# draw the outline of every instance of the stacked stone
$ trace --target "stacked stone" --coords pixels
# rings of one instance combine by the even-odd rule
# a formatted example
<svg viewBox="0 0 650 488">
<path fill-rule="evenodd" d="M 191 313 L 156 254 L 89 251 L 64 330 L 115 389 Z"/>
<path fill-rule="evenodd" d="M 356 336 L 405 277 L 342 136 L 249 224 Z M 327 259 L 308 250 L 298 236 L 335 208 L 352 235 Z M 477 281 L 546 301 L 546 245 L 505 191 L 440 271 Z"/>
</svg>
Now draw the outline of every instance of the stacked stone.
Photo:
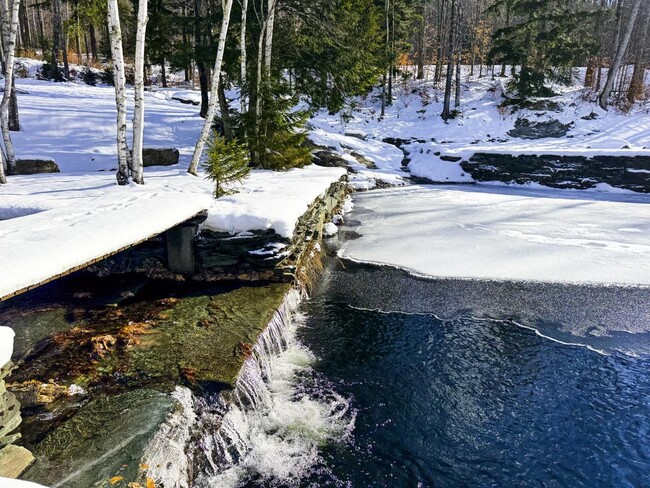
<svg viewBox="0 0 650 488">
<path fill-rule="evenodd" d="M 16 432 L 22 420 L 20 413 L 20 404 L 14 394 L 6 390 L 5 379 L 10 373 L 14 365 L 10 362 L 0 368 L 0 478 L 17 478 L 35 460 L 30 451 L 23 447 L 12 444 L 20 438 L 20 433 Z"/>
</svg>

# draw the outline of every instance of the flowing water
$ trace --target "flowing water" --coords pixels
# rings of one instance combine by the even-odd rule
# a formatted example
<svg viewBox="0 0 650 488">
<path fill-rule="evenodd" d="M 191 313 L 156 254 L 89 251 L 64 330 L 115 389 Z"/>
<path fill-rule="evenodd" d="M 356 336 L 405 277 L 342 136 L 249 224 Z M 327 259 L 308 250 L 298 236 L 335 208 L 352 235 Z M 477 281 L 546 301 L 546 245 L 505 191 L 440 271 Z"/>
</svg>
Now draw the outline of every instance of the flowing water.
<svg viewBox="0 0 650 488">
<path fill-rule="evenodd" d="M 596 288 L 562 285 L 512 284 L 416 278 L 397 270 L 344 262 L 331 265 L 321 286 L 294 322 L 285 321 L 285 332 L 268 330 L 254 361 L 248 363 L 231 410 L 227 413 L 217 441 L 223 462 L 199 480 L 198 486 L 334 486 L 357 487 L 501 486 L 650 486 L 650 358 L 647 354 L 647 335 L 638 331 L 650 329 L 650 289 Z M 638 348 L 631 340 L 603 342 L 608 324 L 597 316 L 602 308 L 625 309 L 638 334 Z M 542 303 L 565 300 L 561 312 L 551 317 L 538 316 L 546 307 L 529 303 L 532 294 Z M 598 334 L 583 334 L 586 323 L 598 323 Z"/>
</svg>

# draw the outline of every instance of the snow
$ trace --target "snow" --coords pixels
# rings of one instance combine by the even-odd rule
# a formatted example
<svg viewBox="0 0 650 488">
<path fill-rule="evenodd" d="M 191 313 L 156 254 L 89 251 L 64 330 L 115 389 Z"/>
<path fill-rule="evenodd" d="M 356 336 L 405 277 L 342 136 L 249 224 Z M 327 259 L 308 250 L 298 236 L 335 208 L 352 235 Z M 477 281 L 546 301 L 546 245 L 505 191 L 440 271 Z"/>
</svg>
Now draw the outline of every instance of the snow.
<svg viewBox="0 0 650 488">
<path fill-rule="evenodd" d="M 18 79 L 18 86 L 27 92 L 19 95 L 21 131 L 12 134 L 17 157 L 55 158 L 62 173 L 25 176 L 10 176 L 8 184 L 0 187 L 0 298 L 33 285 L 141 240 L 160 233 L 205 209 L 209 209 L 208 228 L 236 233 L 273 228 L 284 237 L 291 237 L 297 220 L 313 201 L 345 173 L 345 169 L 310 166 L 285 172 L 255 171 L 237 189 L 240 193 L 217 200 L 212 197 L 213 185 L 210 181 L 187 174 L 186 169 L 203 121 L 198 115 L 198 108 L 168 99 L 179 91 L 167 90 L 146 93 L 145 147 L 177 147 L 180 151 L 180 164 L 174 167 L 145 169 L 145 186 L 117 187 L 113 170 L 116 165 L 114 88 L 70 83 L 54 83 L 30 79 Z"/>
<path fill-rule="evenodd" d="M 247 231 L 272 229 L 279 235 L 286 238 L 292 237 L 298 219 L 308 208 L 315 199 L 324 194 L 331 184 L 339 180 L 347 172 L 342 168 L 325 168 L 313 165 L 298 169 L 294 169 L 280 173 L 269 171 L 254 171 L 238 193 L 218 199 L 213 206 L 209 216 L 202 226 L 207 229 L 235 234 Z"/>
<path fill-rule="evenodd" d="M 650 199 L 647 195 L 608 194 L 563 190 L 546 190 L 542 191 L 484 186 L 417 186 L 379 190 L 356 195 L 355 210 L 363 215 L 362 225 L 355 229 L 362 237 L 347 243 L 339 253 L 344 257 L 359 261 L 392 265 L 410 270 L 417 274 L 439 277 L 555 282 L 608 283 L 632 285 L 650 285 Z"/>
<path fill-rule="evenodd" d="M 54 208 L 22 217 L 4 221 L 0 227 L 0 266 L 3 278 L 0 284 L 0 297 L 6 296 L 88 263 L 98 258 L 118 251 L 135 243 L 159 234 L 209 208 L 213 202 L 209 195 L 168 191 L 157 191 L 147 188 L 120 188 L 105 181 L 101 193 L 91 196 L 78 194 L 76 199 L 66 198 L 67 203 Z M 100 176 L 92 179 L 98 183 L 107 178 Z M 0 202 L 6 201 L 8 196 L 3 193 Z M 50 187 L 53 182 L 47 181 Z"/>
<path fill-rule="evenodd" d="M 13 352 L 13 345 L 15 333 L 12 329 L 8 327 L 0 326 L 0 368 L 7 364 L 11 359 Z"/>
<path fill-rule="evenodd" d="M 0 477 L 0 487 L 3 488 L 45 488 L 44 486 L 32 482 L 13 479 Z"/>
<path fill-rule="evenodd" d="M 323 227 L 323 234 L 326 236 L 333 236 L 337 234 L 338 232 L 338 228 L 334 222 L 327 222 Z"/>
<path fill-rule="evenodd" d="M 392 105 L 386 107 L 386 117 L 380 118 L 380 99 L 378 91 L 352 100 L 343 117 L 339 114 L 331 115 L 324 111 L 318 113 L 311 122 L 314 128 L 309 136 L 317 143 L 344 152 L 346 148 L 373 157 L 372 147 L 380 148 L 385 138 L 398 138 L 409 143 L 402 146 L 411 162 L 408 167 L 413 176 L 425 177 L 437 182 L 466 182 L 471 180 L 456 163 L 442 161 L 438 156 L 454 156 L 467 160 L 476 152 L 513 155 L 524 154 L 582 156 L 590 157 L 598 155 L 621 156 L 650 155 L 650 102 L 638 103 L 629 113 L 622 113 L 613 108 L 604 112 L 595 102 L 595 94 L 585 90 L 579 81 L 584 78 L 584 70 L 580 70 L 572 87 L 554 86 L 558 95 L 545 101 L 557 103 L 557 111 L 525 109 L 515 112 L 508 108 L 500 108 L 503 90 L 510 78 L 468 77 L 468 67 L 464 67 L 460 116 L 446 123 L 441 119 L 443 92 L 432 83 L 431 66 L 425 81 L 410 80 L 394 85 L 394 100 Z M 519 116 L 537 122 L 556 119 L 565 124 L 572 124 L 567 137 L 530 140 L 508 136 Z M 393 160 L 383 165 L 378 161 L 378 167 L 398 169 L 396 152 Z M 343 135 L 347 134 L 363 134 L 367 142 Z"/>
</svg>

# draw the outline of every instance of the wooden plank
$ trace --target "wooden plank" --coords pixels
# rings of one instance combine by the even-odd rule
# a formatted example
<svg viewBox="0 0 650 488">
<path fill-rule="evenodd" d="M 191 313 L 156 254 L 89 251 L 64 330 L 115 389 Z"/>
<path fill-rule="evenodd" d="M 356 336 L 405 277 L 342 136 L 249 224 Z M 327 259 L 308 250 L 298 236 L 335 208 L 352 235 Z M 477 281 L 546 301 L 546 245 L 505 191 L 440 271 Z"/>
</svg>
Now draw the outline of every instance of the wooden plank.
<svg viewBox="0 0 650 488">
<path fill-rule="evenodd" d="M 113 256 L 149 240 L 162 234 L 177 226 L 189 221 L 199 218 L 205 214 L 206 210 L 202 210 L 191 217 L 181 222 L 177 223 L 158 233 L 148 236 L 121 248 L 93 259 L 83 264 L 71 268 L 63 272 L 59 273 L 37 283 L 12 292 L 1 297 L 0 298 L 0 302 L 14 297 L 21 294 L 35 289 L 62 277 L 66 276 Z"/>
</svg>

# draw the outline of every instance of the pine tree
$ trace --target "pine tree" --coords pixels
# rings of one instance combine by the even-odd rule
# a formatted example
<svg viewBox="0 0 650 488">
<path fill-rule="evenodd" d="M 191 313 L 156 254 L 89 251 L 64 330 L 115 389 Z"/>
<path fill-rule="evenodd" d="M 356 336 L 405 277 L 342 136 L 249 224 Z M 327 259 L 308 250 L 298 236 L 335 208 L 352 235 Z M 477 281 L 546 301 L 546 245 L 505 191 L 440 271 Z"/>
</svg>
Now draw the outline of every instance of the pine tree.
<svg viewBox="0 0 650 488">
<path fill-rule="evenodd" d="M 521 66 L 520 71 L 514 76 L 511 87 L 520 99 L 538 96 L 550 96 L 554 94 L 545 84 L 554 76 L 553 68 L 570 68 L 580 61 L 585 60 L 596 51 L 597 45 L 594 41 L 594 35 L 590 20 L 595 17 L 593 9 L 586 8 L 586 4 L 578 2 L 571 3 L 564 0 L 498 0 L 487 10 L 493 14 L 504 8 L 514 16 L 509 25 L 495 31 L 492 36 L 493 44 L 490 54 L 491 61 Z"/>
<path fill-rule="evenodd" d="M 230 184 L 240 182 L 250 173 L 249 160 L 248 148 L 235 139 L 228 140 L 216 134 L 209 146 L 207 160 L 204 165 L 206 177 L 215 183 L 214 197 L 217 198 L 234 192 Z"/>
</svg>

